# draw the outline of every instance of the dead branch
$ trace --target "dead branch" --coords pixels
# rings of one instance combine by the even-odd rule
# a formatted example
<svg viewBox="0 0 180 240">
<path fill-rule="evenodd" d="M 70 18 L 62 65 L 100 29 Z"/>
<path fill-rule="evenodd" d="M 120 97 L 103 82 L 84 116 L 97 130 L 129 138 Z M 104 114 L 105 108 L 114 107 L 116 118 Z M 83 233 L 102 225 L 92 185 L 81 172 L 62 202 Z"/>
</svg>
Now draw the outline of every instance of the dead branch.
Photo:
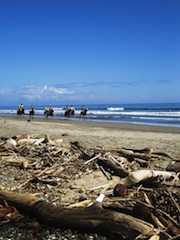
<svg viewBox="0 0 180 240">
<path fill-rule="evenodd" d="M 118 232 L 120 235 L 124 235 L 130 238 L 134 238 L 141 233 L 145 236 L 149 236 L 153 235 L 154 231 L 154 227 L 150 224 L 137 218 L 135 218 L 129 215 L 118 212 L 105 209 L 100 205 L 94 204 L 90 207 L 71 208 L 71 209 L 55 206 L 45 201 L 41 201 L 37 198 L 29 194 L 24 194 L 20 193 L 10 192 L 0 190 L 0 199 L 2 203 L 5 200 L 12 205 L 18 208 L 24 209 L 30 211 L 34 215 L 35 215 L 40 222 L 56 227 L 60 227 L 67 228 L 77 229 L 85 231 L 99 232 L 114 231 Z"/>
</svg>

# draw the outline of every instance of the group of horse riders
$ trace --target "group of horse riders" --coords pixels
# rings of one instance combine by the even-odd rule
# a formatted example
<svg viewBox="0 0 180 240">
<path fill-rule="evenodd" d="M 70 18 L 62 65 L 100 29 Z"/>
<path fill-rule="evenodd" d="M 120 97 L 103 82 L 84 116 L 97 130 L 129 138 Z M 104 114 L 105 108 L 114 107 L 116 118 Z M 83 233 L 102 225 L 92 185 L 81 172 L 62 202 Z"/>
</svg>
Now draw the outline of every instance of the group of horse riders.
<svg viewBox="0 0 180 240">
<path fill-rule="evenodd" d="M 73 106 L 69 107 L 68 104 L 65 109 L 65 113 L 64 114 L 65 118 L 70 118 L 75 116 L 75 108 Z"/>
<path fill-rule="evenodd" d="M 17 115 L 22 116 L 24 113 L 25 115 L 25 109 L 23 104 L 19 105 L 18 106 L 17 111 Z M 29 110 L 29 114 L 30 118 L 33 118 L 34 112 L 35 114 L 34 108 L 34 107 L 35 106 L 31 105 Z"/>
<path fill-rule="evenodd" d="M 67 105 L 65 109 L 65 113 L 64 114 L 65 118 L 70 118 L 75 116 L 75 108 L 73 106 L 69 106 Z M 89 109 L 84 106 L 82 106 L 80 114 L 80 117 L 88 115 L 87 114 L 88 110 Z"/>
<path fill-rule="evenodd" d="M 67 105 L 65 109 L 65 111 L 64 116 L 68 118 L 74 117 L 75 115 L 75 108 L 73 106 L 69 106 Z M 46 107 L 45 105 L 44 112 L 44 116 L 46 117 L 50 116 L 54 116 L 54 110 L 51 104 L 48 109 L 47 105 Z M 17 115 L 22 116 L 24 113 L 25 115 L 25 109 L 23 104 L 21 104 L 20 106 L 19 104 L 17 111 Z M 84 106 L 82 106 L 80 114 L 80 117 L 88 115 L 87 114 L 88 110 L 89 109 Z M 34 107 L 35 106 L 31 105 L 29 110 L 29 114 L 30 118 L 34 118 L 33 117 L 35 113 Z"/>
</svg>

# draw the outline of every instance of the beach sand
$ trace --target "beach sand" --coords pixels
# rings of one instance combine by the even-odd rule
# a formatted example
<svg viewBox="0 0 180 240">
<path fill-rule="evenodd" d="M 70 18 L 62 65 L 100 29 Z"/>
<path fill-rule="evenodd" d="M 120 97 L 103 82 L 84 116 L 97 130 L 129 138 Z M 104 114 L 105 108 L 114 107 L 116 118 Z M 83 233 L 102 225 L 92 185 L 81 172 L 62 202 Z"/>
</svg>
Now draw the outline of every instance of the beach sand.
<svg viewBox="0 0 180 240">
<path fill-rule="evenodd" d="M 137 149 L 152 148 L 154 152 L 158 152 L 167 153 L 171 155 L 173 159 L 180 159 L 180 128 L 161 127 L 135 124 L 113 123 L 92 122 L 85 120 L 68 120 L 37 118 L 28 121 L 28 117 L 18 118 L 20 117 L 0 117 L 0 138 L 4 137 L 8 138 L 22 134 L 43 136 L 48 135 L 51 140 L 56 139 L 62 139 L 65 144 L 71 142 L 79 141 L 87 150 L 90 148 L 98 148 L 108 150 L 120 148 Z M 52 202 L 56 202 L 65 205 L 70 203 L 72 204 L 78 201 L 82 195 L 82 192 L 77 189 L 72 189 L 70 185 L 80 186 L 84 186 L 88 189 L 102 185 L 110 184 L 109 182 L 100 170 L 89 171 L 76 179 L 67 179 L 58 186 L 60 187 L 40 184 L 36 184 L 37 190 L 36 194 L 44 200 Z M 11 225 L 4 224 L 0 235 L 1 239 L 9 239 L 10 234 L 13 239 L 19 239 L 19 236 L 25 236 L 21 239 L 36 239 L 32 233 L 32 231 L 27 231 L 27 226 L 33 229 L 35 225 L 38 226 L 40 239 L 86 239 L 115 240 L 114 236 L 106 238 L 105 236 L 82 233 L 71 232 L 70 230 L 55 229 L 48 226 L 39 226 L 38 222 L 30 218 L 27 218 L 24 224 L 20 222 L 11 223 Z M 8 190 L 15 189 L 33 176 L 34 172 L 29 169 L 21 169 L 18 167 L 8 164 L 5 168 L 0 168 L 0 190 L 2 187 Z M 27 192 L 31 187 L 30 183 L 28 186 L 21 187 L 18 191 L 23 192 L 23 191 Z M 96 197 L 101 193 L 102 189 L 100 188 L 97 192 L 93 193 Z M 164 160 L 160 163 L 158 158 L 158 165 L 162 163 Z M 117 179 L 119 183 L 119 178 L 112 178 Z"/>
<path fill-rule="evenodd" d="M 50 138 L 54 139 L 58 138 L 62 138 L 64 142 L 74 141 L 78 141 L 82 142 L 85 147 L 100 147 L 112 149 L 113 148 L 123 148 L 142 149 L 146 147 L 150 147 L 155 151 L 162 151 L 172 155 L 172 156 L 179 159 L 180 153 L 180 128 L 170 127 L 155 126 L 136 124 L 119 123 L 99 122 L 92 122 L 85 120 L 64 120 L 49 118 L 48 119 L 42 118 L 37 118 L 33 119 L 29 122 L 27 117 L 20 118 L 18 117 L 0 117 L 0 136 L 11 137 L 15 135 L 27 133 L 28 134 L 38 134 L 43 135 L 48 134 Z"/>
</svg>

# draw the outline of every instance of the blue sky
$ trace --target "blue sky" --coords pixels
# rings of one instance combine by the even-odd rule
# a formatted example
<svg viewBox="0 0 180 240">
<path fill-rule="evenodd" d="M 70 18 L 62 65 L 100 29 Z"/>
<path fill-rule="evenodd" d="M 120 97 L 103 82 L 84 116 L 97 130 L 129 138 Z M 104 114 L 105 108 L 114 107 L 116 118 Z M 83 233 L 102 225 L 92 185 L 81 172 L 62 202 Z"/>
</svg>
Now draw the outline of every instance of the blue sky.
<svg viewBox="0 0 180 240">
<path fill-rule="evenodd" d="M 0 0 L 0 105 L 17 104 L 21 103 L 28 104 L 73 104 L 96 103 L 137 103 L 160 102 L 180 102 L 180 0 L 174 0 L 15 0 Z"/>
</svg>

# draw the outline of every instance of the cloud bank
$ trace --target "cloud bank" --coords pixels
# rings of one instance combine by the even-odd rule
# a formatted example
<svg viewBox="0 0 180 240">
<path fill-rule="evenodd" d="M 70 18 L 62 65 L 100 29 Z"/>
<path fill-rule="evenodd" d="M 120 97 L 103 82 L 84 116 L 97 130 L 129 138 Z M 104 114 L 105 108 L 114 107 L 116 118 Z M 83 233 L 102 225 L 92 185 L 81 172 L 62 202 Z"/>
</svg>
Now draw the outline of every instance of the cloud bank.
<svg viewBox="0 0 180 240">
<path fill-rule="evenodd" d="M 143 87 L 151 82 L 146 80 L 132 81 L 134 80 L 128 81 L 124 80 L 118 81 L 113 80 L 109 81 L 100 80 L 102 81 L 87 82 L 83 81 L 77 82 L 56 84 L 52 86 L 45 85 L 43 86 L 30 85 L 13 88 L 0 88 L 0 103 L 1 105 L 25 103 L 32 104 L 37 104 L 60 103 L 65 103 L 69 104 L 73 103 L 90 102 L 96 102 L 94 103 L 112 101 L 116 102 L 129 101 L 133 101 L 130 96 L 136 93 L 136 101 L 140 101 L 143 99 L 139 97 L 143 94 L 143 96 L 148 95 L 148 89 Z M 168 81 L 162 80 L 165 82 L 162 84 L 168 84 Z"/>
</svg>

